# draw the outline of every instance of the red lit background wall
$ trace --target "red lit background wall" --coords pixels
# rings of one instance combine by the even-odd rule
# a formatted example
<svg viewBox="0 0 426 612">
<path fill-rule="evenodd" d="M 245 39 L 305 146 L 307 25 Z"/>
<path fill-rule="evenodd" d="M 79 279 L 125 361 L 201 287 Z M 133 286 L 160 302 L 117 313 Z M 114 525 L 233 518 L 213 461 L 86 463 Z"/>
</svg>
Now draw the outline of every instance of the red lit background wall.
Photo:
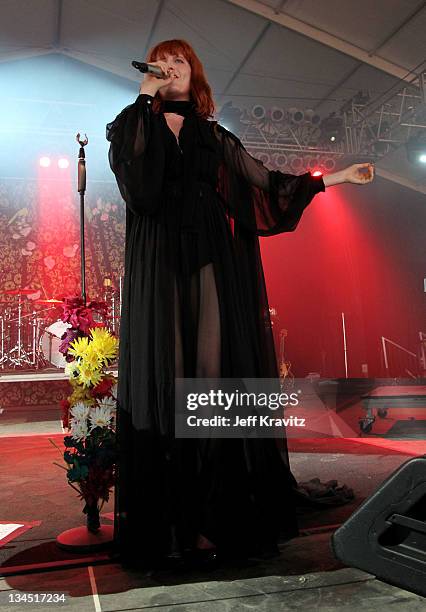
<svg viewBox="0 0 426 612">
<path fill-rule="evenodd" d="M 20 288 L 33 288 L 34 292 L 27 300 L 60 298 L 80 290 L 79 211 L 79 198 L 76 192 L 76 178 L 67 170 L 59 170 L 54 166 L 40 169 L 36 180 L 0 180 L 0 273 L 2 298 L 6 301 L 2 306 L 13 305 L 16 300 L 3 292 Z M 89 185 L 85 206 L 86 220 L 86 275 L 88 298 L 101 298 L 104 278 L 109 276 L 118 287 L 118 279 L 123 273 L 124 240 L 125 229 L 124 208 L 114 184 L 100 181 Z"/>
<path fill-rule="evenodd" d="M 426 200 L 424 195 L 379 178 L 369 186 L 342 185 L 333 187 L 316 196 L 305 212 L 296 231 L 260 240 L 270 305 L 276 308 L 280 317 L 279 326 L 288 329 L 286 348 L 295 375 L 303 376 L 316 371 L 322 376 L 339 377 L 345 376 L 341 313 L 345 313 L 347 337 L 349 378 L 362 376 L 361 364 L 367 364 L 369 377 L 384 376 L 379 339 L 384 336 L 416 352 L 418 330 L 426 331 L 426 296 L 423 292 L 423 279 L 426 275 Z M 3 290 L 25 287 L 35 288 L 34 297 L 57 298 L 79 286 L 78 212 L 79 206 L 74 177 L 70 178 L 69 171 L 61 171 L 62 181 L 45 183 L 41 174 L 60 173 L 52 167 L 47 173 L 41 168 L 37 181 L 0 181 L 0 267 Z M 116 285 L 123 270 L 124 226 L 124 206 L 114 182 L 89 182 L 86 203 L 86 222 L 87 287 L 90 297 L 101 297 L 103 277 L 109 276 Z"/>
<path fill-rule="evenodd" d="M 316 197 L 305 212 L 295 232 L 262 239 L 261 245 L 270 305 L 278 310 L 279 327 L 288 329 L 286 352 L 296 376 L 304 376 L 311 372 L 336 377 L 345 375 L 341 312 L 345 313 L 349 377 L 362 377 L 362 364 L 367 364 L 369 376 L 384 376 L 380 339 L 383 335 L 416 353 L 418 330 L 426 331 L 426 296 L 423 291 L 423 279 L 426 275 L 426 199 L 424 195 L 377 177 L 374 183 L 368 186 L 344 185 L 330 187 Z"/>
</svg>

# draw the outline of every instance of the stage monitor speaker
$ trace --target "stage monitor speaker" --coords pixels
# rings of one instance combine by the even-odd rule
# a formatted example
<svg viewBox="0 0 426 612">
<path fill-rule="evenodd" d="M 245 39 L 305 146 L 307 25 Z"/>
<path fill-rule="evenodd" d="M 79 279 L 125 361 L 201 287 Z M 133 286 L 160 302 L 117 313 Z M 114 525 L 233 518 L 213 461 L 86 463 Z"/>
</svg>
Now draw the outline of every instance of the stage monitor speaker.
<svg viewBox="0 0 426 612">
<path fill-rule="evenodd" d="M 379 488 L 368 498 L 332 536 L 331 543 L 335 556 L 345 564 L 365 571 L 390 584 L 426 597 L 426 455 L 408 460 L 403 464 L 381 484 Z"/>
</svg>

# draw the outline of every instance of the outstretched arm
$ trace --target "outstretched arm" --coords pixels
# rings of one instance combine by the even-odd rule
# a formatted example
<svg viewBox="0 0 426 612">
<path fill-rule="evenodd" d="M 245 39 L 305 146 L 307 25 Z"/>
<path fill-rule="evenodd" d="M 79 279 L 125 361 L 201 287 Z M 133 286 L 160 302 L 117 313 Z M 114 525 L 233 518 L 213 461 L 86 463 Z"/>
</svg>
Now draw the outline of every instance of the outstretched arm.
<svg viewBox="0 0 426 612">
<path fill-rule="evenodd" d="M 334 173 L 323 176 L 324 185 L 327 187 L 343 183 L 364 184 L 372 182 L 374 178 L 374 164 L 366 162 L 368 163 L 362 163 L 354 164 Z"/>
<path fill-rule="evenodd" d="M 219 193 L 227 205 L 230 214 L 245 228 L 262 236 L 269 236 L 283 232 L 294 231 L 305 209 L 317 193 L 326 189 L 322 176 L 315 176 L 307 172 L 301 175 L 286 174 L 276 170 L 270 170 L 259 160 L 250 155 L 238 138 L 220 125 L 216 125 L 216 134 L 222 148 L 222 164 L 219 183 Z"/>
</svg>

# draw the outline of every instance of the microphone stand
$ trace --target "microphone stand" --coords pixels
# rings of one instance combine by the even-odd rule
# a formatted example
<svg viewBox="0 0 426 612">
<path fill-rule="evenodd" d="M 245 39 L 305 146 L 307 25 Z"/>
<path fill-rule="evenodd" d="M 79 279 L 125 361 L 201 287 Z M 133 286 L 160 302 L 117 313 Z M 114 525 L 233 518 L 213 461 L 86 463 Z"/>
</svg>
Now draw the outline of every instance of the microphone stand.
<svg viewBox="0 0 426 612">
<path fill-rule="evenodd" d="M 84 148 L 88 143 L 88 139 L 85 133 L 85 140 L 80 140 L 80 133 L 77 133 L 76 139 L 80 146 L 78 161 L 78 191 L 80 194 L 80 245 L 81 267 L 81 292 L 84 306 L 86 306 L 86 290 L 85 267 L 85 241 L 84 218 L 84 202 L 86 186 L 86 174 L 85 153 Z"/>
<path fill-rule="evenodd" d="M 62 532 L 56 538 L 56 544 L 60 549 L 73 552 L 95 552 L 107 546 L 110 546 L 113 541 L 113 526 L 105 525 L 99 525 L 96 531 L 91 531 L 86 520 L 86 526 L 72 528 Z M 76 139 L 80 146 L 78 161 L 78 191 L 80 194 L 80 242 L 81 264 L 81 283 L 83 303 L 86 307 L 85 266 L 84 222 L 84 197 L 86 186 L 86 178 L 85 155 L 84 148 L 88 143 L 88 139 L 85 133 L 85 140 L 80 140 L 80 135 L 78 132 Z M 89 521 L 89 513 L 87 517 Z"/>
</svg>

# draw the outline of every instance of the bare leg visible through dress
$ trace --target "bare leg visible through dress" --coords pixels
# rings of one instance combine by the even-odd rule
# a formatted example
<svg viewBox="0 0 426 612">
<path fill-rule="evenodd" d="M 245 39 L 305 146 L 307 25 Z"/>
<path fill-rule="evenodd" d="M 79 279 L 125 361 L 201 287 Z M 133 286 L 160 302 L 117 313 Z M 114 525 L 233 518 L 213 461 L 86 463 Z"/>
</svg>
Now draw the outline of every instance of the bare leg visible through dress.
<svg viewBox="0 0 426 612">
<path fill-rule="evenodd" d="M 199 276 L 199 297 L 197 293 L 197 280 L 194 276 L 192 287 L 192 303 L 194 324 L 197 324 L 197 344 L 196 367 L 196 376 L 204 378 L 219 378 L 221 373 L 220 336 L 220 318 L 217 292 L 214 274 L 213 264 L 208 264 L 200 269 Z M 176 285 L 175 286 L 175 377 L 184 377 L 184 364 L 182 346 L 180 305 Z M 215 545 L 203 535 L 199 533 L 196 545 L 199 548 L 210 548 Z M 197 310 L 198 312 L 198 323 L 196 322 Z"/>
<path fill-rule="evenodd" d="M 197 343 L 196 377 L 219 378 L 221 373 L 220 336 L 220 320 L 218 299 L 214 273 L 213 264 L 209 264 L 201 268 L 199 275 L 199 288 L 200 286 Z M 182 346 L 180 305 L 176 285 L 175 283 L 175 377 L 184 377 L 184 368 Z M 193 288 L 193 316 L 196 317 L 198 297 L 196 291 L 197 283 L 194 277 Z"/>
</svg>

